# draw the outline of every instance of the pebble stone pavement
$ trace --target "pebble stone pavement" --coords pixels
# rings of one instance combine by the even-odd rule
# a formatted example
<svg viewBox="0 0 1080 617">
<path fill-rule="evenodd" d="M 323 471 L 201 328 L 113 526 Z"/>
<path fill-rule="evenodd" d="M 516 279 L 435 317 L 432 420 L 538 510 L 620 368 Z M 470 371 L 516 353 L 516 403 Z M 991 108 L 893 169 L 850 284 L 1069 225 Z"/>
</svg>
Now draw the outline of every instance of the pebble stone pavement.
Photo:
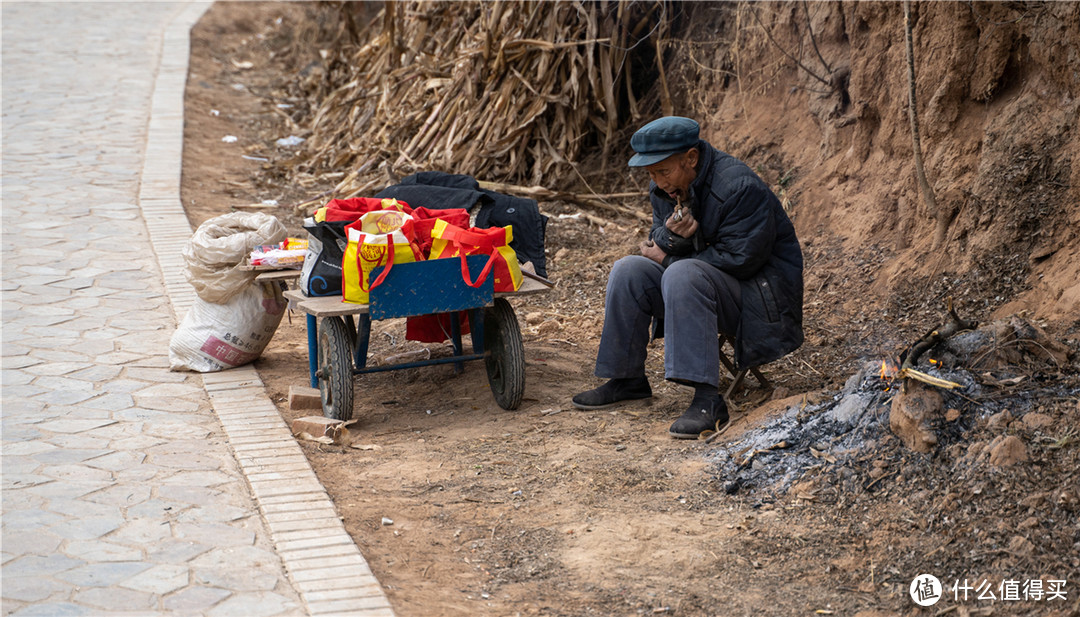
<svg viewBox="0 0 1080 617">
<path fill-rule="evenodd" d="M 189 29 L 208 6 L 201 3 L 3 3 L 2 10 L 2 388 L 2 529 L 0 583 L 4 616 L 191 615 L 223 616 L 330 615 L 394 616 L 385 596 L 252 368 L 202 375 L 168 371 L 168 344 L 178 320 L 195 299 L 181 272 L 180 249 L 191 232 L 178 198 Z"/>
</svg>

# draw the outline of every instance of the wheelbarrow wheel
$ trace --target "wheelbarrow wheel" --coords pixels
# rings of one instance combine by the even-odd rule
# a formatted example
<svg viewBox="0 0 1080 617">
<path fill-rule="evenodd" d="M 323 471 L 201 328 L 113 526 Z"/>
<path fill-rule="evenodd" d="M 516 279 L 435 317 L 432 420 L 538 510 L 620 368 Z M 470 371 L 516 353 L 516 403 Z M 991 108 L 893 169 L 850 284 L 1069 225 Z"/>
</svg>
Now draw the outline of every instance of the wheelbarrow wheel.
<svg viewBox="0 0 1080 617">
<path fill-rule="evenodd" d="M 336 316 L 324 318 L 319 326 L 319 355 L 318 380 L 323 412 L 325 417 L 345 421 L 351 420 L 353 412 L 353 381 L 352 350 L 347 326 L 341 318 Z"/>
<path fill-rule="evenodd" d="M 523 397 L 525 382 L 525 364 L 522 337 L 515 313 L 508 301 L 503 298 L 495 298 L 493 307 L 485 309 L 484 322 L 484 334 L 485 362 L 490 386 L 496 401 L 503 409 L 512 410 L 519 406 Z"/>
</svg>

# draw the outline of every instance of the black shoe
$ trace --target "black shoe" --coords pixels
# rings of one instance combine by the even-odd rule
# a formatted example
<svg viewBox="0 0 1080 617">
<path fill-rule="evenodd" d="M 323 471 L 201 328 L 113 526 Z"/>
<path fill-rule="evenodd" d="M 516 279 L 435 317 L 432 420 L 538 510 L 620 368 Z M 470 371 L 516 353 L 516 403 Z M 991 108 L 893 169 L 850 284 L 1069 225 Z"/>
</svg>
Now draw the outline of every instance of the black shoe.
<svg viewBox="0 0 1080 617">
<path fill-rule="evenodd" d="M 719 431 L 727 424 L 729 417 L 726 404 L 721 396 L 717 395 L 715 399 L 695 397 L 689 408 L 669 427 L 669 434 L 675 438 L 686 439 L 697 439 L 704 431 Z"/>
<path fill-rule="evenodd" d="M 610 407 L 621 401 L 651 398 L 652 394 L 650 385 L 646 377 L 620 378 L 612 379 L 597 388 L 580 393 L 572 398 L 572 402 L 575 407 L 588 410 L 605 408 Z"/>
</svg>

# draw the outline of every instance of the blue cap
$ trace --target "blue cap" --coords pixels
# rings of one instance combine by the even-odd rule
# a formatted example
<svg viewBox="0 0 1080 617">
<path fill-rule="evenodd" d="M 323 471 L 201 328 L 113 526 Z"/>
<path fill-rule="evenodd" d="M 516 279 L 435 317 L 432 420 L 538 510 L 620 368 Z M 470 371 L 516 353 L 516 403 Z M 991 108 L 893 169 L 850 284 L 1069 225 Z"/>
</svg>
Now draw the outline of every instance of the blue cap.
<svg viewBox="0 0 1080 617">
<path fill-rule="evenodd" d="M 659 118 L 647 124 L 636 132 L 631 139 L 631 145 L 636 153 L 629 161 L 629 167 L 645 167 L 662 161 L 673 155 L 688 151 L 698 145 L 700 128 L 697 122 L 689 118 L 673 116 Z"/>
</svg>

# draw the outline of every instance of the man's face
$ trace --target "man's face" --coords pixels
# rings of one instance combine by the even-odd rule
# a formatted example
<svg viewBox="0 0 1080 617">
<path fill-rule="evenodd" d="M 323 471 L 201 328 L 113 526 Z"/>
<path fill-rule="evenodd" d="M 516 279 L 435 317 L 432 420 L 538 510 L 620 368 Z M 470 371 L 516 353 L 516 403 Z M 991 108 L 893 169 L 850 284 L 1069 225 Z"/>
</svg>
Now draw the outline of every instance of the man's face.
<svg viewBox="0 0 1080 617">
<path fill-rule="evenodd" d="M 662 161 L 646 167 L 651 180 L 662 190 L 669 194 L 673 198 L 688 198 L 688 188 L 697 175 L 695 169 L 698 159 L 698 150 L 694 148 L 685 153 L 674 155 Z"/>
</svg>

